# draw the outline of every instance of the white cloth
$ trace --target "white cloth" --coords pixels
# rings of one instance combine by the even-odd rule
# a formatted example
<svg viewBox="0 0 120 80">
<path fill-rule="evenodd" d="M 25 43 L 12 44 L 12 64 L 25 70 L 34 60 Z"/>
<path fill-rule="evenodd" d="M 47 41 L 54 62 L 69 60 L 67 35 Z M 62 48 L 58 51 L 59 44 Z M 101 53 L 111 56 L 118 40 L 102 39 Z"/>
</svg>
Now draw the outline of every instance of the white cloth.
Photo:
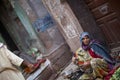
<svg viewBox="0 0 120 80">
<path fill-rule="evenodd" d="M 25 80 L 23 76 L 20 71 L 19 71 L 12 65 L 20 66 L 22 63 L 23 61 L 24 60 L 14 54 L 9 50 L 8 50 L 6 46 L 4 46 L 1 42 L 0 44 L 0 80 Z"/>
</svg>

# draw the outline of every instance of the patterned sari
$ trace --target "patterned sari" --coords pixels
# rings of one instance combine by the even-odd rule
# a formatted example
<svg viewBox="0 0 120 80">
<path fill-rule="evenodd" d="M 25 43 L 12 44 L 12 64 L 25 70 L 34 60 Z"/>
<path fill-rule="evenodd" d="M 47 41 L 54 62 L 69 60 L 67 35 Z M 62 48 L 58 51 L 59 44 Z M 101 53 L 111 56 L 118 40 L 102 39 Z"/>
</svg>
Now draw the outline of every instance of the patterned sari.
<svg viewBox="0 0 120 80">
<path fill-rule="evenodd" d="M 83 69 L 84 73 L 79 79 L 80 80 L 86 80 L 84 79 L 90 80 L 92 78 L 99 78 L 103 79 L 103 77 L 107 75 L 110 70 L 108 63 L 103 59 L 101 58 L 93 58 L 89 53 L 89 51 L 86 51 L 80 48 L 76 51 L 75 56 L 75 57 L 78 61 L 78 65 L 81 69 L 82 71 L 82 67 L 84 66 L 82 66 L 85 62 L 89 61 L 90 62 L 90 66 L 88 67 L 84 70 Z"/>
</svg>

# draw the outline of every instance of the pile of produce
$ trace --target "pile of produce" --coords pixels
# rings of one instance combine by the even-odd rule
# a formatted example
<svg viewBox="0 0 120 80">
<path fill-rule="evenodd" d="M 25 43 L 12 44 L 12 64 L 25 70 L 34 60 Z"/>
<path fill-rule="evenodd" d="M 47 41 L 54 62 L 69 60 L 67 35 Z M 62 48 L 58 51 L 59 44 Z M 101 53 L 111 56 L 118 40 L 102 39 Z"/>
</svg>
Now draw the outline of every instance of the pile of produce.
<svg viewBox="0 0 120 80">
<path fill-rule="evenodd" d="M 110 79 L 111 80 L 120 80 L 120 66 L 114 73 Z"/>
</svg>

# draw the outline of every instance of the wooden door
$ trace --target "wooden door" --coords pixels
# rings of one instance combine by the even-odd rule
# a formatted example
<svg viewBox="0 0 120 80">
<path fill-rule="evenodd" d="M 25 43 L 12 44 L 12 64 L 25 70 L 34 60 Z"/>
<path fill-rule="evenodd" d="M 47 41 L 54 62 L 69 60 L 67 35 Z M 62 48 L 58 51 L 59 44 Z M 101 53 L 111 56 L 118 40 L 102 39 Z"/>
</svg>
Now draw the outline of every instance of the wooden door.
<svg viewBox="0 0 120 80">
<path fill-rule="evenodd" d="M 89 8 L 93 15 L 93 16 L 95 19 L 97 23 L 102 31 L 106 38 L 106 42 L 107 42 L 110 48 L 114 48 L 120 46 L 120 17 L 118 8 L 119 10 L 120 8 L 120 6 L 116 4 L 120 3 L 120 1 L 118 0 L 117 1 L 111 0 L 85 0 Z M 116 5 L 118 6 L 115 6 Z"/>
</svg>

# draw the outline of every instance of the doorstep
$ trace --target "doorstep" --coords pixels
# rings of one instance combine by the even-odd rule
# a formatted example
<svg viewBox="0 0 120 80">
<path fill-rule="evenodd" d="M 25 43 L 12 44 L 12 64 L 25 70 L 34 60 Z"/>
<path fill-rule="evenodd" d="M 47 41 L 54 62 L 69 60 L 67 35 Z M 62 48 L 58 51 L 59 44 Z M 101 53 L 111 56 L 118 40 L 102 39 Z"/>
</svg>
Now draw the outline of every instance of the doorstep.
<svg viewBox="0 0 120 80">
<path fill-rule="evenodd" d="M 68 79 L 64 79 L 64 76 L 62 74 L 67 71 L 72 70 L 74 71 L 75 70 L 78 68 L 72 61 L 60 74 L 56 80 L 70 80 Z"/>
</svg>

